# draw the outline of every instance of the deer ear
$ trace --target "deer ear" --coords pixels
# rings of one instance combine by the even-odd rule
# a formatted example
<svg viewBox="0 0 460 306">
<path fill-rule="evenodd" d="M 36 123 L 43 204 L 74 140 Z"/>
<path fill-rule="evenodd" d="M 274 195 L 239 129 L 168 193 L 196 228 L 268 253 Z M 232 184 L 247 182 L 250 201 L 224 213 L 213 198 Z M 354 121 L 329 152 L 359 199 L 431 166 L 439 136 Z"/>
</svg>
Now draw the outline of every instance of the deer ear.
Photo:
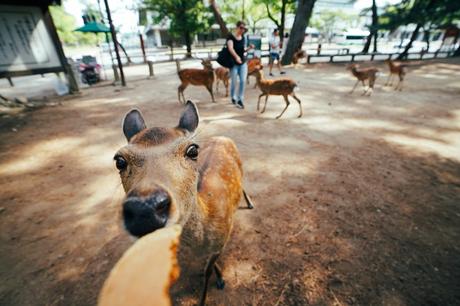
<svg viewBox="0 0 460 306">
<path fill-rule="evenodd" d="M 141 113 L 138 109 L 133 109 L 127 113 L 124 118 L 123 123 L 123 132 L 128 141 L 129 142 L 131 138 L 142 130 L 146 128 L 146 126 L 143 117 Z"/>
<path fill-rule="evenodd" d="M 184 129 L 190 132 L 194 132 L 198 125 L 199 121 L 199 115 L 198 110 L 196 106 L 192 101 L 188 100 L 186 104 L 185 109 L 181 116 L 178 127 L 182 129 Z"/>
</svg>

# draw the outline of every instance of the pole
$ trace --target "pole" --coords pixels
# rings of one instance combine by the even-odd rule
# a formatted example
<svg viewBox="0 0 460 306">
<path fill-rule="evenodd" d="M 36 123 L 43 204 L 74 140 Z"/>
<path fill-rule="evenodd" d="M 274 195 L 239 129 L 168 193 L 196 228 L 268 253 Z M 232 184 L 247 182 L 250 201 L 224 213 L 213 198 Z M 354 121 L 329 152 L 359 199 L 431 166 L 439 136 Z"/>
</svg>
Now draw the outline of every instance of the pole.
<svg viewBox="0 0 460 306">
<path fill-rule="evenodd" d="M 143 56 L 143 60 L 145 64 L 147 61 L 145 49 L 144 43 L 143 36 L 140 32 L 139 34 L 141 49 Z"/>
<path fill-rule="evenodd" d="M 104 0 L 105 5 L 108 19 L 112 36 L 112 38 L 114 45 L 116 55 L 119 69 L 120 70 L 121 82 L 122 86 L 126 86 L 126 83 L 124 75 L 123 68 L 118 48 L 118 46 L 115 29 L 112 21 L 108 0 Z"/>
</svg>

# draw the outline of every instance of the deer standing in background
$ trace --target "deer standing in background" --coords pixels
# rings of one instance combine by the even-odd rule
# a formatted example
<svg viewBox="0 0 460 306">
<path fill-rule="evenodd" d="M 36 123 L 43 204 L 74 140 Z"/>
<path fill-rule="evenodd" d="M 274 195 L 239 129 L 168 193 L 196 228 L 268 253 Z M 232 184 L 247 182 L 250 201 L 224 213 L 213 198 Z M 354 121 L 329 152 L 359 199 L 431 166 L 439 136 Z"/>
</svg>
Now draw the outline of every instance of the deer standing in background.
<svg viewBox="0 0 460 306">
<path fill-rule="evenodd" d="M 225 96 L 226 97 L 228 96 L 229 86 L 230 72 L 228 68 L 223 67 L 219 67 L 214 70 L 215 71 L 216 79 L 216 92 L 218 92 L 218 87 L 220 80 L 223 83 L 226 91 Z"/>
<path fill-rule="evenodd" d="M 178 258 L 181 268 L 196 265 L 200 268 L 204 268 L 204 283 L 199 305 L 204 305 L 210 276 L 214 270 L 217 276 L 217 287 L 223 290 L 224 284 L 221 271 L 216 262 L 228 240 L 232 229 L 233 216 L 243 195 L 249 208 L 253 208 L 252 202 L 243 189 L 242 178 L 243 174 L 242 163 L 236 145 L 231 139 L 223 137 L 214 137 L 198 145 L 194 135 L 199 122 L 198 110 L 192 102 L 188 101 L 177 126 L 173 128 L 157 127 L 147 128 L 139 110 L 131 110 L 125 117 L 123 123 L 123 131 L 128 143 L 117 152 L 114 157 L 126 195 L 123 201 L 123 216 L 125 227 L 133 236 L 140 237 L 159 229 L 177 224 L 182 226 Z"/>
<path fill-rule="evenodd" d="M 365 81 L 368 80 L 368 88 L 364 90 L 363 94 L 361 95 L 365 95 L 370 89 L 372 89 L 369 94 L 369 96 L 372 94 L 376 78 L 377 78 L 377 74 L 379 71 L 378 69 L 374 67 L 364 68 L 359 68 L 359 65 L 355 64 L 352 64 L 347 67 L 347 70 L 350 70 L 353 75 L 357 78 L 357 81 L 354 86 L 350 93 L 351 95 L 360 81 L 365 89 Z"/>
<path fill-rule="evenodd" d="M 186 100 L 183 93 L 189 84 L 197 86 L 205 86 L 209 92 L 211 96 L 213 102 L 215 103 L 213 92 L 213 85 L 215 77 L 214 72 L 211 61 L 206 59 L 207 60 L 201 60 L 201 63 L 204 67 L 204 69 L 199 69 L 191 68 L 178 70 L 178 75 L 181 81 L 181 84 L 178 88 L 178 96 L 179 102 L 184 103 Z M 180 99 L 182 95 L 182 100 Z"/>
<path fill-rule="evenodd" d="M 306 52 L 300 49 L 301 50 L 296 51 L 293 56 L 292 63 L 293 61 L 294 66 L 296 66 L 301 58 L 306 58 L 307 56 Z"/>
<path fill-rule="evenodd" d="M 397 90 L 402 91 L 402 87 L 405 75 L 406 75 L 407 65 L 402 64 L 391 60 L 384 61 L 388 64 L 390 72 L 389 77 L 386 83 L 385 82 L 385 86 L 392 86 L 393 84 L 393 76 L 396 75 L 398 76 L 399 80 L 395 88 L 393 89 Z"/>
<path fill-rule="evenodd" d="M 253 59 L 249 59 L 247 63 L 248 67 L 247 82 L 248 86 L 249 84 L 249 76 L 253 76 L 256 77 L 256 72 L 254 71 L 258 68 L 263 69 L 263 67 L 262 62 L 260 58 L 251 58 Z M 254 87 L 255 89 L 257 85 L 257 81 L 254 85 Z"/>
<path fill-rule="evenodd" d="M 300 118 L 303 113 L 300 99 L 297 98 L 294 92 L 294 90 L 297 86 L 296 82 L 289 78 L 268 79 L 270 80 L 264 79 L 263 71 L 260 67 L 255 69 L 255 73 L 257 81 L 257 84 L 262 92 L 259 96 L 257 106 L 257 110 L 259 110 L 260 102 L 261 97 L 265 96 L 265 103 L 263 109 L 260 113 L 264 113 L 266 108 L 268 97 L 271 95 L 283 95 L 286 105 L 282 112 L 276 117 L 276 120 L 280 118 L 289 106 L 290 102 L 288 98 L 289 95 L 293 97 L 299 104 L 300 113 L 298 117 Z"/>
</svg>

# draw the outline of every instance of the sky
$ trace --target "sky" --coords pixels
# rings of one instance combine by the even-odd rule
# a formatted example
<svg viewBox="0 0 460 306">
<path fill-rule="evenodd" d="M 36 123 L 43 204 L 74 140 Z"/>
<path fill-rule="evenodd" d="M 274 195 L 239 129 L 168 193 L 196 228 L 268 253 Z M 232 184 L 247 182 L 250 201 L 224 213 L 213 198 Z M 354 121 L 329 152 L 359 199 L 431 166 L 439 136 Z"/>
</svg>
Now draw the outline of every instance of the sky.
<svg viewBox="0 0 460 306">
<path fill-rule="evenodd" d="M 136 0 L 110 0 L 109 3 L 115 26 L 120 29 L 122 33 L 131 32 L 138 32 L 137 21 L 137 14 L 128 8 L 135 6 Z M 65 10 L 76 18 L 77 26 L 83 26 L 82 11 L 86 6 L 86 4 L 90 4 L 97 8 L 98 6 L 98 0 L 63 0 Z M 354 7 L 359 11 L 372 5 L 372 0 L 357 0 Z M 384 6 L 387 4 L 392 4 L 400 2 L 402 0 L 376 0 L 378 6 Z M 105 9 L 103 0 L 100 0 L 103 11 Z"/>
</svg>

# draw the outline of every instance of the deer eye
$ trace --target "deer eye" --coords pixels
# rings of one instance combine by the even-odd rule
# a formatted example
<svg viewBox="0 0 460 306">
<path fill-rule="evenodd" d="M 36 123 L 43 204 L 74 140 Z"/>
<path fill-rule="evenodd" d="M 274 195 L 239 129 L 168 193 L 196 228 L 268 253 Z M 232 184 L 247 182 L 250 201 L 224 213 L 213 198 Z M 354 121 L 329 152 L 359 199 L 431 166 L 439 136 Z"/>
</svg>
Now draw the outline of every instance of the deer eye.
<svg viewBox="0 0 460 306">
<path fill-rule="evenodd" d="M 198 155 L 198 151 L 199 147 L 197 144 L 192 144 L 187 148 L 185 156 L 193 160 L 197 160 Z"/>
<path fill-rule="evenodd" d="M 116 165 L 117 169 L 121 171 L 125 170 L 127 166 L 127 162 L 122 156 L 118 155 L 114 157 L 114 158 Z"/>
</svg>

